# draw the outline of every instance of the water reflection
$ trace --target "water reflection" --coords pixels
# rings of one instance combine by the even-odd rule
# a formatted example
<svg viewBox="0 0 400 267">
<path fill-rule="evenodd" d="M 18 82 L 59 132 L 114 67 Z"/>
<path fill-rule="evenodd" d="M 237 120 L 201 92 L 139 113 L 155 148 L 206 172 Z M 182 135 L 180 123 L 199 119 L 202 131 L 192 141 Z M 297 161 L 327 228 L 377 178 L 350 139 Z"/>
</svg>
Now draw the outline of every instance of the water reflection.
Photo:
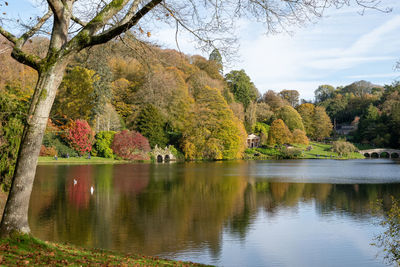
<svg viewBox="0 0 400 267">
<path fill-rule="evenodd" d="M 400 197 L 400 185 L 396 183 L 386 184 L 354 184 L 279 182 L 275 173 L 288 173 L 282 181 L 290 181 L 315 169 L 318 173 L 320 166 L 315 166 L 315 161 L 311 161 L 307 167 L 303 161 L 300 169 L 307 170 L 300 174 L 297 161 L 282 162 L 281 170 L 278 170 L 279 161 L 266 166 L 265 163 L 243 162 L 166 164 L 94 165 L 82 166 L 39 166 L 30 205 L 30 224 L 34 235 L 46 240 L 69 242 L 79 245 L 154 255 L 167 256 L 225 265 L 231 265 L 227 255 L 237 256 L 232 249 L 228 251 L 227 246 L 241 242 L 247 247 L 251 248 L 251 236 L 258 232 L 260 236 L 271 228 L 283 221 L 295 222 L 305 229 L 310 225 L 304 225 L 303 216 L 306 223 L 319 222 L 327 217 L 335 223 L 346 223 L 350 221 L 371 226 L 371 202 L 383 198 L 383 208 L 390 208 L 390 195 Z M 265 255 L 261 254 L 250 258 L 251 265 L 286 265 L 290 262 L 265 262 Z M 259 241 L 251 253 L 268 246 L 277 240 Z M 308 238 L 297 233 L 289 237 L 295 243 Z M 373 265 L 377 263 L 369 256 L 361 263 Z M 330 234 L 321 230 L 320 239 L 328 238 Z M 282 236 L 294 229 L 280 229 Z M 89 194 L 91 185 L 95 188 L 94 195 Z M 398 174 L 400 165 L 393 165 Z M 78 180 L 75 186 L 73 179 Z M 355 255 L 359 255 L 353 251 L 349 251 Z M 333 247 L 339 245 L 332 243 Z"/>
</svg>

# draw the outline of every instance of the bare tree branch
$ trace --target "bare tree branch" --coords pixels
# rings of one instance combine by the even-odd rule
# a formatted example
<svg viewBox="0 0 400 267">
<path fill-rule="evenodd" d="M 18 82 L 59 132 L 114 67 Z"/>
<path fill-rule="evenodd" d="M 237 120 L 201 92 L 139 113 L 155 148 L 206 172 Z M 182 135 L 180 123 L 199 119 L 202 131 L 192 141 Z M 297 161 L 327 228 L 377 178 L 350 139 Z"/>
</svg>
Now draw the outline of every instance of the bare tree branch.
<svg viewBox="0 0 400 267">
<path fill-rule="evenodd" d="M 73 15 L 71 17 L 72 20 L 83 27 L 87 26 L 88 23 L 81 20 L 77 17 Z"/>
<path fill-rule="evenodd" d="M 18 39 L 18 38 L 14 36 L 14 35 L 7 31 L 2 27 L 0 25 L 0 34 L 4 36 L 4 37 L 15 45 L 17 43 Z"/>
<path fill-rule="evenodd" d="M 41 29 L 41 28 L 44 24 L 53 14 L 52 10 L 50 8 L 45 15 L 41 18 L 39 19 L 37 24 L 19 38 L 21 40 L 19 40 L 22 44 L 22 45 L 30 38 L 39 30 Z"/>
<path fill-rule="evenodd" d="M 79 39 L 85 36 L 84 28 L 76 37 L 72 38 L 77 40 L 75 41 L 80 41 L 80 46 L 77 48 L 80 50 L 87 47 L 105 43 L 125 32 L 137 24 L 142 17 L 143 17 L 156 6 L 161 3 L 162 0 L 152 0 L 144 6 L 127 22 L 110 30 L 98 35 L 90 36 L 86 39 Z M 95 17 L 92 21 L 96 19 Z"/>
</svg>

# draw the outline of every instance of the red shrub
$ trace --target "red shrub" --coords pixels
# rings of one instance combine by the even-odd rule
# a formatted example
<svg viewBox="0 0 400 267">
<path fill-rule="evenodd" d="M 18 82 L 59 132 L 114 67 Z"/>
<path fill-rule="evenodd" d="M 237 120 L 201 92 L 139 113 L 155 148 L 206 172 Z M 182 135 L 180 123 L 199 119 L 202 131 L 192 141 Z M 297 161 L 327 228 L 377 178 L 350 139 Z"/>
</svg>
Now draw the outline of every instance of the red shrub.
<svg viewBox="0 0 400 267">
<path fill-rule="evenodd" d="M 79 120 L 74 121 L 68 125 L 68 132 L 67 139 L 73 149 L 80 153 L 82 155 L 86 152 L 90 152 L 92 149 L 92 144 L 94 140 L 94 134 L 91 128 L 88 123 L 84 120 Z"/>
<path fill-rule="evenodd" d="M 134 131 L 125 130 L 115 134 L 113 142 L 111 147 L 115 154 L 125 159 L 136 160 L 145 160 L 149 159 L 147 152 L 151 151 L 150 150 L 150 146 L 148 140 L 143 136 L 139 133 Z"/>
</svg>

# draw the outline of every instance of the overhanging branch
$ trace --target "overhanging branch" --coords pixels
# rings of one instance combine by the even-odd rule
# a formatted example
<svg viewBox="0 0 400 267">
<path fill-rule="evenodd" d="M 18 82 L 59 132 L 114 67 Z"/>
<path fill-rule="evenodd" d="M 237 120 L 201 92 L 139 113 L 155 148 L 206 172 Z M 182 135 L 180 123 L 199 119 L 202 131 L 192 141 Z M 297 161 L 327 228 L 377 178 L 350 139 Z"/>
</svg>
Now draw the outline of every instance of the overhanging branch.
<svg viewBox="0 0 400 267">
<path fill-rule="evenodd" d="M 15 45 L 17 43 L 18 39 L 18 38 L 14 36 L 14 35 L 7 31 L 2 27 L 0 25 L 0 34 L 2 35 L 9 41 Z"/>
<path fill-rule="evenodd" d="M 83 27 L 85 27 L 88 23 L 81 20 L 77 17 L 73 15 L 71 17 L 72 20 Z"/>
<path fill-rule="evenodd" d="M 163 1 L 161 0 L 152 0 L 140 9 L 129 21 L 102 34 L 91 37 L 90 40 L 83 48 L 91 46 L 100 44 L 105 43 L 125 32 L 137 24 L 140 20 L 142 18 L 150 11 L 155 7 Z"/>
<path fill-rule="evenodd" d="M 41 28 L 44 24 L 53 14 L 52 10 L 50 8 L 45 15 L 41 18 L 39 19 L 37 24 L 31 28 L 31 29 L 21 36 L 18 41 L 21 42 L 22 45 L 30 38 L 39 30 L 41 29 Z"/>
</svg>

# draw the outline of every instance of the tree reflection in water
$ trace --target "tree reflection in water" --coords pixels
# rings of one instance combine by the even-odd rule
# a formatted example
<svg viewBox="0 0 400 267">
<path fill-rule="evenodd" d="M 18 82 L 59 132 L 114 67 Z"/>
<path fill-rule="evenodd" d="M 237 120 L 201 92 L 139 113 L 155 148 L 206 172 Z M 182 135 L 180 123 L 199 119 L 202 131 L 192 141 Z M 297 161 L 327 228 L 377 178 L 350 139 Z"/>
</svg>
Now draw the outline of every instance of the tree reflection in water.
<svg viewBox="0 0 400 267">
<path fill-rule="evenodd" d="M 272 218 L 282 209 L 296 210 L 300 204 L 315 205 L 316 213 L 320 216 L 326 216 L 330 214 L 345 214 L 356 219 L 371 218 L 371 203 L 379 199 L 387 199 L 389 195 L 400 196 L 400 188 L 399 184 L 323 184 L 272 182 L 266 179 L 249 177 L 248 164 L 214 163 L 197 163 L 178 164 L 144 164 L 84 166 L 39 166 L 37 180 L 32 194 L 30 210 L 30 222 L 33 233 L 41 239 L 73 243 L 79 245 L 156 255 L 167 253 L 177 253 L 193 249 L 197 251 L 205 248 L 216 258 L 222 250 L 222 233 L 227 232 L 241 240 L 245 239 L 261 210 Z M 83 189 L 73 187 L 72 180 L 79 176 Z M 377 245 L 386 245 L 388 240 L 395 241 L 399 234 L 391 239 L 379 239 L 383 242 Z M 94 195 L 90 196 L 89 188 L 92 183 L 96 189 Z M 391 226 L 390 232 L 384 232 L 391 234 L 395 226 L 390 220 L 387 225 Z M 394 256 L 389 259 L 398 260 Z"/>
<path fill-rule="evenodd" d="M 390 210 L 386 208 L 383 201 L 379 200 L 376 202 L 375 211 L 382 214 L 383 212 L 383 217 L 381 221 L 380 220 L 380 225 L 384 227 L 385 231 L 375 237 L 375 241 L 372 245 L 376 246 L 382 249 L 383 255 L 386 262 L 391 265 L 396 264 L 400 267 L 400 212 L 399 201 L 395 197 L 391 196 L 391 205 Z"/>
</svg>

